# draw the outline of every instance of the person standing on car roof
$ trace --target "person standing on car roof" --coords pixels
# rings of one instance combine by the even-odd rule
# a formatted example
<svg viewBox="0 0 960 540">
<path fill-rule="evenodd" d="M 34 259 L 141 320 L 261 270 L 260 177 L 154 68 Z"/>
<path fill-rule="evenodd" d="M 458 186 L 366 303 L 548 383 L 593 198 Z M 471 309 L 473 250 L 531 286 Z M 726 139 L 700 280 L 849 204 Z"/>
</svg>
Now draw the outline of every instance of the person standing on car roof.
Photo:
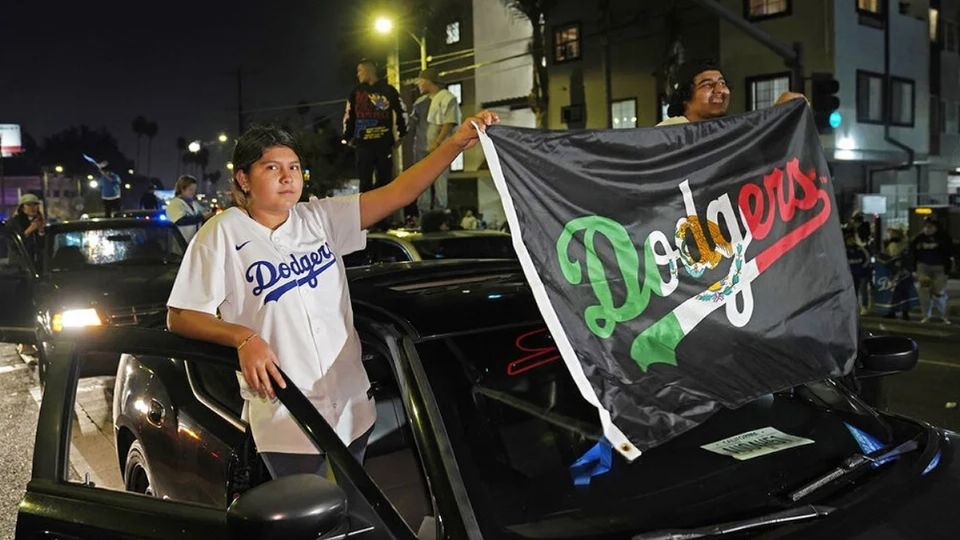
<svg viewBox="0 0 960 540">
<path fill-rule="evenodd" d="M 399 137 L 403 138 L 407 131 L 404 107 L 397 89 L 379 78 L 376 65 L 373 61 L 364 59 L 357 64 L 357 78 L 359 83 L 351 92 L 346 103 L 343 137 L 355 149 L 357 172 L 359 179 L 359 192 L 370 191 L 375 185 L 373 179 L 376 172 L 376 186 L 386 185 L 393 178 L 393 150 L 395 143 L 393 128 L 395 119 Z"/>
<path fill-rule="evenodd" d="M 101 194 L 101 199 L 103 206 L 105 217 L 109 218 L 121 210 L 121 192 L 120 190 L 121 180 L 118 174 L 107 169 L 109 162 L 103 161 L 97 164 L 99 173 L 98 184 Z"/>
<path fill-rule="evenodd" d="M 235 166 L 233 187 L 238 204 L 211 219 L 198 233 L 186 252 L 168 302 L 168 327 L 177 334 L 237 348 L 241 371 L 241 393 L 245 396 L 244 417 L 249 423 L 256 444 L 273 477 L 306 472 L 325 474 L 326 461 L 275 397 L 274 385 L 285 388 L 278 364 L 313 404 L 361 463 L 376 414 L 361 356 L 360 343 L 356 333 L 342 256 L 365 247 L 365 229 L 415 200 L 458 155 L 479 140 L 473 124 L 484 126 L 499 121 L 493 113 L 483 112 L 469 120 L 431 154 L 386 185 L 358 195 L 318 199 L 299 204 L 303 186 L 301 154 L 293 137 L 279 128 L 253 127 L 238 138 L 232 159 Z"/>
<path fill-rule="evenodd" d="M 185 240 L 189 243 L 204 222 L 212 216 L 213 212 L 204 210 L 200 203 L 195 199 L 198 187 L 197 181 L 192 175 L 182 175 L 175 184 L 175 196 L 169 200 L 166 209 L 166 214 L 169 220 L 177 225 Z"/>
</svg>

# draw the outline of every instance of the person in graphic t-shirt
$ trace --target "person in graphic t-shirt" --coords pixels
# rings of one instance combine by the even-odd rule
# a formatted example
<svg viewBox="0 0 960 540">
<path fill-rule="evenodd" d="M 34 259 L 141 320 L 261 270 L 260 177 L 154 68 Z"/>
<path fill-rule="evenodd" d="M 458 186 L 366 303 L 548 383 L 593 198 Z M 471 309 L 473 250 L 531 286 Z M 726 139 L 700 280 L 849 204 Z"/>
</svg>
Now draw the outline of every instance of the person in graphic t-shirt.
<svg viewBox="0 0 960 540">
<path fill-rule="evenodd" d="M 374 171 L 376 175 L 376 187 L 385 185 L 392 179 L 393 169 L 393 149 L 395 141 L 393 131 L 395 120 L 399 137 L 403 138 L 407 131 L 403 105 L 397 90 L 378 77 L 376 64 L 369 60 L 362 60 L 357 67 L 357 76 L 359 83 L 350 94 L 346 104 L 343 138 L 355 147 L 357 171 L 360 182 L 360 192 L 366 192 L 374 187 Z"/>
<path fill-rule="evenodd" d="M 325 474 L 326 462 L 275 397 L 274 386 L 285 387 L 278 365 L 304 393 L 361 463 L 375 418 L 374 402 L 368 396 L 369 382 L 361 361 L 360 343 L 354 325 L 342 256 L 365 247 L 365 229 L 412 201 L 461 153 L 479 140 L 474 124 L 485 127 L 499 120 L 487 111 L 468 120 L 430 155 L 401 174 L 393 183 L 356 195 L 319 199 L 299 203 L 303 187 L 300 150 L 292 137 L 282 129 L 262 127 L 251 128 L 238 139 L 233 156 L 235 168 L 233 183 L 237 205 L 211 218 L 195 236 L 184 257 L 168 301 L 168 328 L 179 335 L 235 347 L 239 355 L 241 391 L 246 400 L 243 415 L 249 423 L 255 443 L 274 478 L 303 472 Z"/>
</svg>

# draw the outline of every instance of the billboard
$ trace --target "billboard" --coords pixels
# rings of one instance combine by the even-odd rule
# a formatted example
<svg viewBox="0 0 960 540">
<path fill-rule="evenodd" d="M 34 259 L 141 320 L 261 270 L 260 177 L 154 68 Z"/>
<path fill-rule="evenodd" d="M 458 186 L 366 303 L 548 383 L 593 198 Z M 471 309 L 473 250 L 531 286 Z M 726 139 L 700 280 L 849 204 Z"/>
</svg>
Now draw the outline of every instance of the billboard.
<svg viewBox="0 0 960 540">
<path fill-rule="evenodd" d="M 5 157 L 10 157 L 22 151 L 20 127 L 19 124 L 0 124 L 0 156 Z"/>
</svg>

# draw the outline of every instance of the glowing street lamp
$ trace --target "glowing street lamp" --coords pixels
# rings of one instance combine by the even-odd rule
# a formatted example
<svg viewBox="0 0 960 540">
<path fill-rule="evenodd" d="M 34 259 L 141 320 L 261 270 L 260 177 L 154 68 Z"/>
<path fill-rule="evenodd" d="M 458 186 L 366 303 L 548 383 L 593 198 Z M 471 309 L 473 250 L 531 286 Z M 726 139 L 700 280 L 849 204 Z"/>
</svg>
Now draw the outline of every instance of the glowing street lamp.
<svg viewBox="0 0 960 540">
<path fill-rule="evenodd" d="M 188 151 L 192 153 L 196 153 L 200 151 L 201 147 L 202 146 L 200 141 L 199 140 L 195 140 L 195 141 L 190 142 L 187 147 Z"/>
<path fill-rule="evenodd" d="M 229 140 L 228 136 L 224 133 L 222 133 L 217 137 L 219 138 L 217 140 L 221 143 L 225 143 Z"/>
<path fill-rule="evenodd" d="M 232 162 L 228 161 L 226 164 L 226 168 L 231 171 L 235 170 L 234 169 L 234 165 Z"/>
<path fill-rule="evenodd" d="M 376 19 L 374 23 L 374 27 L 377 32 L 383 34 L 387 34 L 393 31 L 393 23 L 391 19 L 381 16 Z"/>
<path fill-rule="evenodd" d="M 420 52 L 420 69 L 423 70 L 427 69 L 426 36 L 418 36 L 408 30 L 405 29 L 408 35 L 418 44 Z M 381 34 L 389 34 L 394 32 L 395 27 L 393 21 L 387 17 L 381 16 L 374 21 L 374 27 L 375 31 Z M 397 44 L 394 49 L 400 49 Z M 393 53 L 398 55 L 398 51 Z M 398 80 L 399 83 L 399 75 Z"/>
<path fill-rule="evenodd" d="M 95 180 L 91 180 L 89 183 L 90 188 L 96 189 L 98 186 L 99 185 L 97 181 Z"/>
<path fill-rule="evenodd" d="M 62 165 L 56 165 L 54 169 L 56 173 L 63 173 L 64 171 L 64 169 Z"/>
</svg>

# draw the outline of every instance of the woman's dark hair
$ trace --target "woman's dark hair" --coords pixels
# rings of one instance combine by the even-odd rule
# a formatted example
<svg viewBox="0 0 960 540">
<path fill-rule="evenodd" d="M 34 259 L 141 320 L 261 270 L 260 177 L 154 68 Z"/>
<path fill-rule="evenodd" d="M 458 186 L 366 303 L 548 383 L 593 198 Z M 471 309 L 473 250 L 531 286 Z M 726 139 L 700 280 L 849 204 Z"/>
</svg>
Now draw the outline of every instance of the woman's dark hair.
<svg viewBox="0 0 960 540">
<path fill-rule="evenodd" d="M 265 125 L 256 125 L 251 127 L 238 138 L 233 153 L 232 162 L 234 166 L 233 191 L 235 201 L 238 206 L 245 206 L 246 198 L 236 178 L 237 171 L 242 171 L 249 176 L 251 166 L 260 159 L 266 150 L 273 147 L 282 146 L 289 148 L 296 154 L 298 159 L 303 162 L 302 153 L 298 144 L 294 137 L 287 131 L 275 126 Z"/>
<path fill-rule="evenodd" d="M 713 70 L 721 70 L 712 59 L 697 59 L 681 64 L 677 72 L 677 86 L 670 95 L 667 113 L 669 117 L 675 117 L 684 115 L 685 109 L 685 103 L 693 98 L 693 83 L 696 76 L 704 71 Z"/>
</svg>

